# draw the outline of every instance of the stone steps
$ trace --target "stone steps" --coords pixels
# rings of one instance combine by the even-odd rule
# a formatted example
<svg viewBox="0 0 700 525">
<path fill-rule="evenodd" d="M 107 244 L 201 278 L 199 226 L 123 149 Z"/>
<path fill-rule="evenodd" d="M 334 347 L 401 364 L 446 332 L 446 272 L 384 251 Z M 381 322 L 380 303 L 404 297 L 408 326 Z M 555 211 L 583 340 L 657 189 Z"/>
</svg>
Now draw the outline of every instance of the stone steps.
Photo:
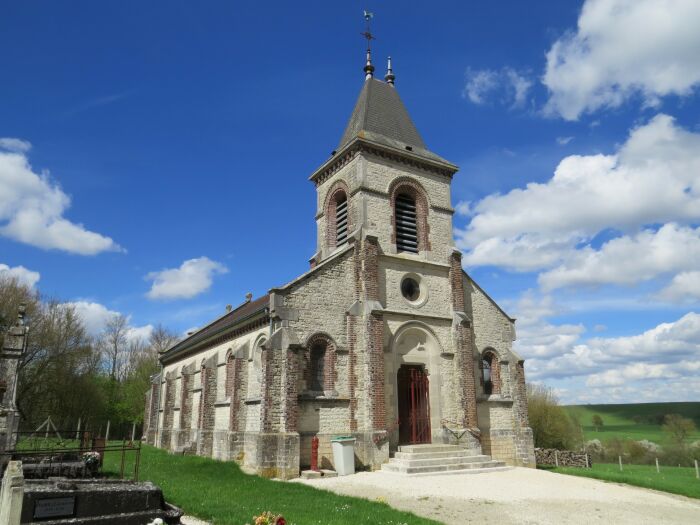
<svg viewBox="0 0 700 525">
<path fill-rule="evenodd" d="M 418 453 L 400 452 L 396 452 L 393 457 L 397 459 L 433 459 L 459 457 L 476 457 L 480 456 L 474 452 L 466 449 L 460 449 L 455 451 L 435 452 L 424 452 Z M 487 455 L 482 457 L 488 457 Z"/>
<path fill-rule="evenodd" d="M 475 454 L 471 451 L 456 445 L 410 445 L 399 447 L 399 450 L 389 462 L 382 465 L 383 471 L 409 475 L 451 474 L 491 472 L 509 469 L 504 462 L 494 460 L 489 456 L 481 454 Z"/>
</svg>

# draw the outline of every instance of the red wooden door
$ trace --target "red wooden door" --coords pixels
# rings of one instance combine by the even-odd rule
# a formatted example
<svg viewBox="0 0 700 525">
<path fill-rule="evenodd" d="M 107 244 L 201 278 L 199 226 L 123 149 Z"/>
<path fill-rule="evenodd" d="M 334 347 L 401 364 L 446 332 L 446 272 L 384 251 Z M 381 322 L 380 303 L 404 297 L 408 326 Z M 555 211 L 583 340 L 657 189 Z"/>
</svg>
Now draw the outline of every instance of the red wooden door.
<svg viewBox="0 0 700 525">
<path fill-rule="evenodd" d="M 397 380 L 399 419 L 399 438 L 400 444 L 416 444 L 431 443 L 431 438 L 429 398 L 429 383 L 427 374 L 421 366 L 413 365 L 402 365 L 399 370 Z"/>
</svg>

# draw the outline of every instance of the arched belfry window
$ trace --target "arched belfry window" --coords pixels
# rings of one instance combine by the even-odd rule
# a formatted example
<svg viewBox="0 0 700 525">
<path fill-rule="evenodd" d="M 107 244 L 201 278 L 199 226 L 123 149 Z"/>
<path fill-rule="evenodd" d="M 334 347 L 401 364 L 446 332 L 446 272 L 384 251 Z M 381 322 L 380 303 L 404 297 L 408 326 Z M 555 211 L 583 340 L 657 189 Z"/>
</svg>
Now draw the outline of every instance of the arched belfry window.
<svg viewBox="0 0 700 525">
<path fill-rule="evenodd" d="M 396 196 L 395 205 L 395 230 L 397 251 L 418 253 L 418 235 L 417 214 L 416 199 L 406 193 L 402 193 Z"/>
<path fill-rule="evenodd" d="M 343 244 L 347 241 L 348 233 L 348 203 L 346 194 L 342 191 L 338 191 L 336 199 L 336 206 L 335 210 L 336 214 L 335 218 L 336 230 L 336 246 L 339 246 Z"/>
<path fill-rule="evenodd" d="M 327 194 L 324 206 L 326 221 L 326 230 L 325 235 L 327 248 L 332 249 L 348 242 L 348 237 L 352 227 L 347 185 L 342 181 L 337 181 Z"/>
<path fill-rule="evenodd" d="M 392 242 L 396 247 L 397 252 L 412 253 L 418 253 L 430 250 L 428 217 L 429 207 L 427 196 L 422 186 L 416 181 L 406 177 L 395 179 L 389 189 L 389 193 L 391 197 L 392 215 Z"/>
</svg>

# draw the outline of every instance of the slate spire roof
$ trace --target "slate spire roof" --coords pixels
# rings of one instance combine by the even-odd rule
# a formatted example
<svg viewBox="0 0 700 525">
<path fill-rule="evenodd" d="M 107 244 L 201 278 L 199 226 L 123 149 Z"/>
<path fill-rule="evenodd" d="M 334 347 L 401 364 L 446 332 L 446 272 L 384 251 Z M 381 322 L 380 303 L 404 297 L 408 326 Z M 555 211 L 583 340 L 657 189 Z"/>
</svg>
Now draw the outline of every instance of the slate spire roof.
<svg viewBox="0 0 700 525">
<path fill-rule="evenodd" d="M 354 108 L 337 149 L 339 151 L 358 137 L 387 146 L 412 153 L 428 159 L 443 162 L 449 162 L 429 151 L 408 113 L 396 89 L 392 84 L 368 77 L 365 81 Z"/>
</svg>

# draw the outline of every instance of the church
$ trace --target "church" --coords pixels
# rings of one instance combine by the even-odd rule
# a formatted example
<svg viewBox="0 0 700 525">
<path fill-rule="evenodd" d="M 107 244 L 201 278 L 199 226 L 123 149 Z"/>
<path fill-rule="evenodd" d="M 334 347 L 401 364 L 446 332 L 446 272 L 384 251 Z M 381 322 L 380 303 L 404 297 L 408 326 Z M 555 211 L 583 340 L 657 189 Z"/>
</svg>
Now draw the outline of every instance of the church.
<svg viewBox="0 0 700 525">
<path fill-rule="evenodd" d="M 369 49 L 360 93 L 336 150 L 310 177 L 317 194 L 316 228 L 317 246 L 308 271 L 291 282 L 270 289 L 267 295 L 246 301 L 185 338 L 161 355 L 161 373 L 155 376 L 146 397 L 144 439 L 150 444 L 179 453 L 196 454 L 239 463 L 244 469 L 267 477 L 294 478 L 311 463 L 312 438 L 319 438 L 319 466 L 333 469 L 331 438 L 352 435 L 356 465 L 363 470 L 389 469 L 406 451 L 437 450 L 445 457 L 464 457 L 444 469 L 464 469 L 472 458 L 487 458 L 479 463 L 535 467 L 532 431 L 529 427 L 523 359 L 513 352 L 515 323 L 463 269 L 461 255 L 454 242 L 451 182 L 459 168 L 427 148 L 398 94 L 390 59 L 384 81 L 375 78 Z"/>
</svg>

